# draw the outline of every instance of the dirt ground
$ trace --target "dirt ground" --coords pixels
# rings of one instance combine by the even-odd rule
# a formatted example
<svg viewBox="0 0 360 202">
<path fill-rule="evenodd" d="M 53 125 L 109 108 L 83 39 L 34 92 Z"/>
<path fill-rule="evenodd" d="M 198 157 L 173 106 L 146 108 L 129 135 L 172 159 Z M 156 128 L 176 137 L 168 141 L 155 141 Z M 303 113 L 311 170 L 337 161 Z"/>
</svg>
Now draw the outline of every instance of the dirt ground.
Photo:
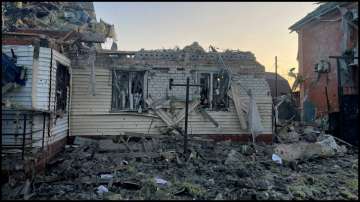
<svg viewBox="0 0 360 202">
<path fill-rule="evenodd" d="M 100 148 L 99 144 L 93 143 L 72 146 L 68 146 L 50 162 L 45 174 L 38 174 L 27 182 L 15 180 L 10 176 L 8 182 L 2 186 L 2 199 L 9 199 L 141 199 L 228 199 L 232 200 L 239 199 L 277 200 L 306 199 L 324 200 L 345 199 L 358 199 L 358 150 L 349 149 L 345 154 L 324 158 L 320 157 L 302 161 L 278 164 L 272 160 L 273 149 L 274 145 L 261 145 L 251 146 L 228 141 L 220 142 L 193 141 L 189 142 L 190 155 L 185 158 L 182 154 L 182 141 L 169 139 L 162 141 L 161 145 L 152 152 L 140 153 L 136 152 L 132 154 L 121 151 L 107 151 Z M 99 192 L 100 185 L 104 189 L 103 193 Z"/>
</svg>

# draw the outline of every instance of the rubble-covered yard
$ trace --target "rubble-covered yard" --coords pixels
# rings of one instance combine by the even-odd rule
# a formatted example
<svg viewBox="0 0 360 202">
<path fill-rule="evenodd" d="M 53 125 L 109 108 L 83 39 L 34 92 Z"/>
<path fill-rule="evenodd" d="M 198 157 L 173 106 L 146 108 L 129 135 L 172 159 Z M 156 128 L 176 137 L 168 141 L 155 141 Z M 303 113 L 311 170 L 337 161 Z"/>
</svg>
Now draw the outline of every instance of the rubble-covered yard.
<svg viewBox="0 0 360 202">
<path fill-rule="evenodd" d="M 65 149 L 49 162 L 45 174 L 38 174 L 32 179 L 26 181 L 16 180 L 14 175 L 9 177 L 9 181 L 2 186 L 2 199 L 148 199 L 276 199 L 358 199 L 358 150 L 348 147 L 346 151 L 327 157 L 315 157 L 289 162 L 284 160 L 281 164 L 272 159 L 276 145 L 251 145 L 228 141 L 218 142 L 191 139 L 190 143 L 191 154 L 185 158 L 182 154 L 182 139 L 166 138 L 159 141 L 151 141 L 152 144 L 143 145 L 149 152 L 142 152 L 140 142 L 132 141 L 127 145 L 115 143 L 110 139 L 83 141 L 74 140 L 77 145 L 67 145 Z M 139 149 L 126 150 L 130 147 L 135 149 L 137 145 Z M 16 173 L 17 179 L 21 173 Z M 309 143 L 303 140 L 304 144 Z"/>
</svg>

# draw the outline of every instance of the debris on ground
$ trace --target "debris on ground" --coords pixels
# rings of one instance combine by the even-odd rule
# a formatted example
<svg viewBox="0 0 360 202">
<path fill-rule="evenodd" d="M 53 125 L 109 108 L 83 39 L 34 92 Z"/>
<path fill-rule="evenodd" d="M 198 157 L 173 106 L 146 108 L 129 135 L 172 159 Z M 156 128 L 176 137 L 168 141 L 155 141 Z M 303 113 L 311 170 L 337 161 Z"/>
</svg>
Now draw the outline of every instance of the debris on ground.
<svg viewBox="0 0 360 202">
<path fill-rule="evenodd" d="M 38 174 L 25 186 L 27 190 L 23 191 L 26 180 L 15 178 L 20 172 L 9 176 L 9 181 L 2 185 L 3 199 L 30 199 L 34 200 L 51 199 L 83 199 L 88 200 L 95 199 L 118 200 L 158 200 L 162 199 L 185 200 L 201 199 L 208 200 L 218 200 L 255 199 L 259 200 L 326 199 L 358 199 L 358 164 L 357 149 L 346 146 L 327 135 L 321 134 L 314 143 L 302 141 L 286 144 L 267 145 L 263 144 L 251 145 L 228 141 L 219 142 L 197 141 L 189 141 L 189 148 L 191 148 L 192 158 L 182 155 L 183 147 L 182 142 L 171 138 L 163 139 L 158 152 L 131 152 L 127 150 L 101 150 L 100 145 L 94 142 L 105 142 L 99 140 L 87 141 L 83 139 L 81 144 L 76 147 L 69 147 L 57 155 L 48 165 L 49 169 L 43 174 Z M 287 156 L 276 152 L 279 147 L 288 151 Z M 133 146 L 142 142 L 129 142 Z M 295 156 L 296 161 L 288 161 Z"/>
<path fill-rule="evenodd" d="M 105 186 L 101 185 L 97 188 L 97 193 L 100 194 L 101 194 L 105 193 L 109 191 Z"/>
<path fill-rule="evenodd" d="M 273 154 L 272 156 L 272 160 L 277 163 L 280 164 L 282 164 L 282 161 L 281 157 L 277 156 L 279 155 Z"/>
<path fill-rule="evenodd" d="M 298 142 L 300 137 L 300 136 L 295 130 L 294 126 L 293 125 L 289 125 L 284 127 L 279 130 L 278 135 L 279 142 L 285 143 L 289 143 Z"/>
<path fill-rule="evenodd" d="M 316 157 L 325 157 L 332 156 L 336 154 L 340 155 L 346 152 L 346 146 L 339 146 L 335 141 L 333 137 L 328 135 L 322 135 L 324 136 L 319 136 L 318 141 L 314 143 L 300 142 L 295 143 L 291 144 L 278 144 L 274 150 L 276 154 L 280 156 L 283 160 L 290 161 L 301 160 L 305 160 Z"/>
</svg>

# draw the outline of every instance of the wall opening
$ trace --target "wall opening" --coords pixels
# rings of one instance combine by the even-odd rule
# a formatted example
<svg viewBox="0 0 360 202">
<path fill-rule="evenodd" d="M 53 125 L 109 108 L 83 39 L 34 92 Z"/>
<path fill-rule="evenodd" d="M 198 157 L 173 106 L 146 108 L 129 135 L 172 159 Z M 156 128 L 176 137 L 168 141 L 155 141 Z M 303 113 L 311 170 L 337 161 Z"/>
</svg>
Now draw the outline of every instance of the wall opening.
<svg viewBox="0 0 360 202">
<path fill-rule="evenodd" d="M 112 111 L 135 111 L 142 112 L 144 108 L 144 77 L 145 71 L 130 71 L 114 70 L 112 77 L 112 101 L 111 105 Z"/>
<path fill-rule="evenodd" d="M 214 110 L 227 110 L 227 109 L 229 105 L 229 100 L 227 95 L 225 94 L 224 93 L 224 78 L 219 74 L 214 74 L 213 77 L 213 94 L 212 105 Z"/>
<path fill-rule="evenodd" d="M 67 67 L 59 63 L 57 63 L 56 76 L 56 89 L 55 93 L 56 93 L 55 97 L 56 101 L 56 114 L 59 115 L 66 113 L 67 105 L 67 100 L 68 90 L 70 83 L 70 75 Z"/>
<path fill-rule="evenodd" d="M 229 99 L 226 93 L 222 92 L 224 91 L 225 80 L 221 75 L 214 73 L 200 73 L 200 75 L 199 80 L 201 85 L 200 90 L 200 104 L 203 108 L 207 108 L 211 110 L 218 111 L 227 111 L 229 106 Z"/>
<path fill-rule="evenodd" d="M 205 108 L 210 108 L 210 101 L 211 103 L 210 96 L 210 88 L 211 90 L 210 82 L 211 82 L 210 78 L 210 74 L 208 73 L 201 73 L 200 76 L 200 86 L 201 84 L 200 93 L 200 105 L 202 105 L 204 109 Z"/>
</svg>

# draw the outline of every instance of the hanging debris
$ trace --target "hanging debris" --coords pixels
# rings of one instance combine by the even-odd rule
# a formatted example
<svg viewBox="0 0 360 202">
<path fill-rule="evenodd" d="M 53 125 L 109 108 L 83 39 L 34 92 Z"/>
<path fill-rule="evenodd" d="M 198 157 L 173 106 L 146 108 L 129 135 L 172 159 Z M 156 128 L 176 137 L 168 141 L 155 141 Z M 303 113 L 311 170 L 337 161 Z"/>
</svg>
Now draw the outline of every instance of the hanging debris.
<svg viewBox="0 0 360 202">
<path fill-rule="evenodd" d="M 11 50 L 12 52 L 12 57 L 10 57 L 2 52 L 2 94 L 6 93 L 7 92 L 13 88 L 16 88 L 17 85 L 22 86 L 24 86 L 26 81 L 26 71 L 23 67 L 16 65 L 17 59 L 16 61 L 16 56 L 13 50 Z"/>
</svg>

